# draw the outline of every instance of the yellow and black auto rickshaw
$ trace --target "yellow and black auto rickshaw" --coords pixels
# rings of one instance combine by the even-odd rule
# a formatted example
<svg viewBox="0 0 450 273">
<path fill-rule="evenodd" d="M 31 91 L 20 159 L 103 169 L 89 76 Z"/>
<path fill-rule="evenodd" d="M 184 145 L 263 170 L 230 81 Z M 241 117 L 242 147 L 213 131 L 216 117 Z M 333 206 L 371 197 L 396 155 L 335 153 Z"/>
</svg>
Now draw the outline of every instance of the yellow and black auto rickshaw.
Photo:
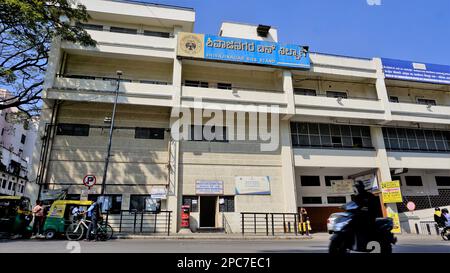
<svg viewBox="0 0 450 273">
<path fill-rule="evenodd" d="M 32 228 L 31 224 L 32 220 L 32 216 L 30 200 L 28 197 L 18 196 L 0 196 L 0 232 L 5 236 L 9 237 L 18 235 L 24 238 L 30 238 L 32 235 Z"/>
<path fill-rule="evenodd" d="M 53 239 L 60 235 L 64 234 L 68 226 L 75 220 L 73 217 L 72 212 L 74 208 L 78 208 L 83 211 L 87 211 L 88 207 L 93 204 L 93 201 L 67 200 L 55 200 L 52 204 L 48 212 L 47 217 L 44 224 L 44 234 L 46 239 Z"/>
</svg>

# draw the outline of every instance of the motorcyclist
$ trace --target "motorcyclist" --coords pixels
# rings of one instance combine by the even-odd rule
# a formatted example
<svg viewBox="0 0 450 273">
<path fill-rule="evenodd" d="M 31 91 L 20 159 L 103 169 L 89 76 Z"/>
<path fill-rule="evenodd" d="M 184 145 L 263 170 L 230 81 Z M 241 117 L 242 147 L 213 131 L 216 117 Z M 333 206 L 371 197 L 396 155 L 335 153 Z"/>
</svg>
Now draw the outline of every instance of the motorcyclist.
<svg viewBox="0 0 450 273">
<path fill-rule="evenodd" d="M 365 185 L 362 181 L 358 181 L 358 182 L 355 186 L 357 193 L 354 198 L 354 202 L 358 205 L 359 209 L 359 213 L 355 219 L 354 225 L 356 234 L 358 237 L 358 248 L 365 248 L 364 244 L 368 241 L 368 236 L 374 231 L 375 227 L 375 223 L 377 216 L 377 212 L 380 205 L 377 197 L 373 194 L 365 189 Z"/>
</svg>

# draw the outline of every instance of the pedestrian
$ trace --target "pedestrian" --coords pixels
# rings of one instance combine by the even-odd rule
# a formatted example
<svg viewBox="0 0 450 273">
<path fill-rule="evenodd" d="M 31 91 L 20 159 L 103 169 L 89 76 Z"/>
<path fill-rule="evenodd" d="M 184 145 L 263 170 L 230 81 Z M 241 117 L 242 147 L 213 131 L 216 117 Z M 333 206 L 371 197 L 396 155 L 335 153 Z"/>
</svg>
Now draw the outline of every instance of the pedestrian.
<svg viewBox="0 0 450 273">
<path fill-rule="evenodd" d="M 445 227 L 445 221 L 442 216 L 442 213 L 439 207 L 437 207 L 436 209 L 435 207 L 434 220 L 436 223 L 438 227 Z"/>
<path fill-rule="evenodd" d="M 302 207 L 300 210 L 300 231 L 301 235 L 305 235 L 309 236 L 309 219 L 308 214 L 306 209 Z"/>
<path fill-rule="evenodd" d="M 42 235 L 43 230 L 42 230 L 44 218 L 44 209 L 40 200 L 38 200 L 37 199 L 36 204 L 32 210 L 33 215 L 34 219 L 33 230 L 33 235 Z"/>
<path fill-rule="evenodd" d="M 97 224 L 101 219 L 101 203 L 100 203 L 96 201 L 88 208 L 87 212 L 87 216 L 90 217 L 90 222 L 86 236 L 86 241 L 91 241 L 91 233 L 95 234 L 94 235 L 94 240 L 97 241 Z"/>
</svg>

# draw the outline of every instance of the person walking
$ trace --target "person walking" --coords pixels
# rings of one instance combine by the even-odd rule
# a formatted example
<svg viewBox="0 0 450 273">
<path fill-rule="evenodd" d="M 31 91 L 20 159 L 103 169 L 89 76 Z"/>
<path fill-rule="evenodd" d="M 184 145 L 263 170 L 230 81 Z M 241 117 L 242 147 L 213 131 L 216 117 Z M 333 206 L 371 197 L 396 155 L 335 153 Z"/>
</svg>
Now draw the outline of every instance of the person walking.
<svg viewBox="0 0 450 273">
<path fill-rule="evenodd" d="M 308 214 L 306 209 L 302 207 L 300 210 L 300 231 L 301 235 L 305 235 L 309 236 L 309 219 Z"/>
<path fill-rule="evenodd" d="M 43 230 L 42 229 L 44 217 L 44 209 L 42 206 L 42 202 L 39 200 L 37 200 L 35 205 L 32 210 L 33 215 L 34 219 L 33 230 L 33 235 L 42 235 Z"/>
<path fill-rule="evenodd" d="M 86 236 L 86 241 L 91 241 L 91 233 L 95 234 L 94 235 L 94 240 L 97 241 L 97 224 L 98 222 L 101 218 L 101 203 L 100 203 L 96 201 L 89 207 L 87 211 L 87 215 L 90 219 L 91 222 L 90 222 Z"/>
</svg>

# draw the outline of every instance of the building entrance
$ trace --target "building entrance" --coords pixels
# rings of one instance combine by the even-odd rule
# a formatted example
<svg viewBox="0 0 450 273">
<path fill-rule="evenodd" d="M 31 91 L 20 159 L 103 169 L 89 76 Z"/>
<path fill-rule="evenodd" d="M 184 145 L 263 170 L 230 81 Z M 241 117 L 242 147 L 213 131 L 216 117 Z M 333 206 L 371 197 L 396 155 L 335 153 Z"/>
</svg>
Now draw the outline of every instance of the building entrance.
<svg viewBox="0 0 450 273">
<path fill-rule="evenodd" d="M 203 228 L 214 228 L 216 225 L 216 212 L 217 200 L 217 196 L 200 196 L 200 227 Z"/>
</svg>

